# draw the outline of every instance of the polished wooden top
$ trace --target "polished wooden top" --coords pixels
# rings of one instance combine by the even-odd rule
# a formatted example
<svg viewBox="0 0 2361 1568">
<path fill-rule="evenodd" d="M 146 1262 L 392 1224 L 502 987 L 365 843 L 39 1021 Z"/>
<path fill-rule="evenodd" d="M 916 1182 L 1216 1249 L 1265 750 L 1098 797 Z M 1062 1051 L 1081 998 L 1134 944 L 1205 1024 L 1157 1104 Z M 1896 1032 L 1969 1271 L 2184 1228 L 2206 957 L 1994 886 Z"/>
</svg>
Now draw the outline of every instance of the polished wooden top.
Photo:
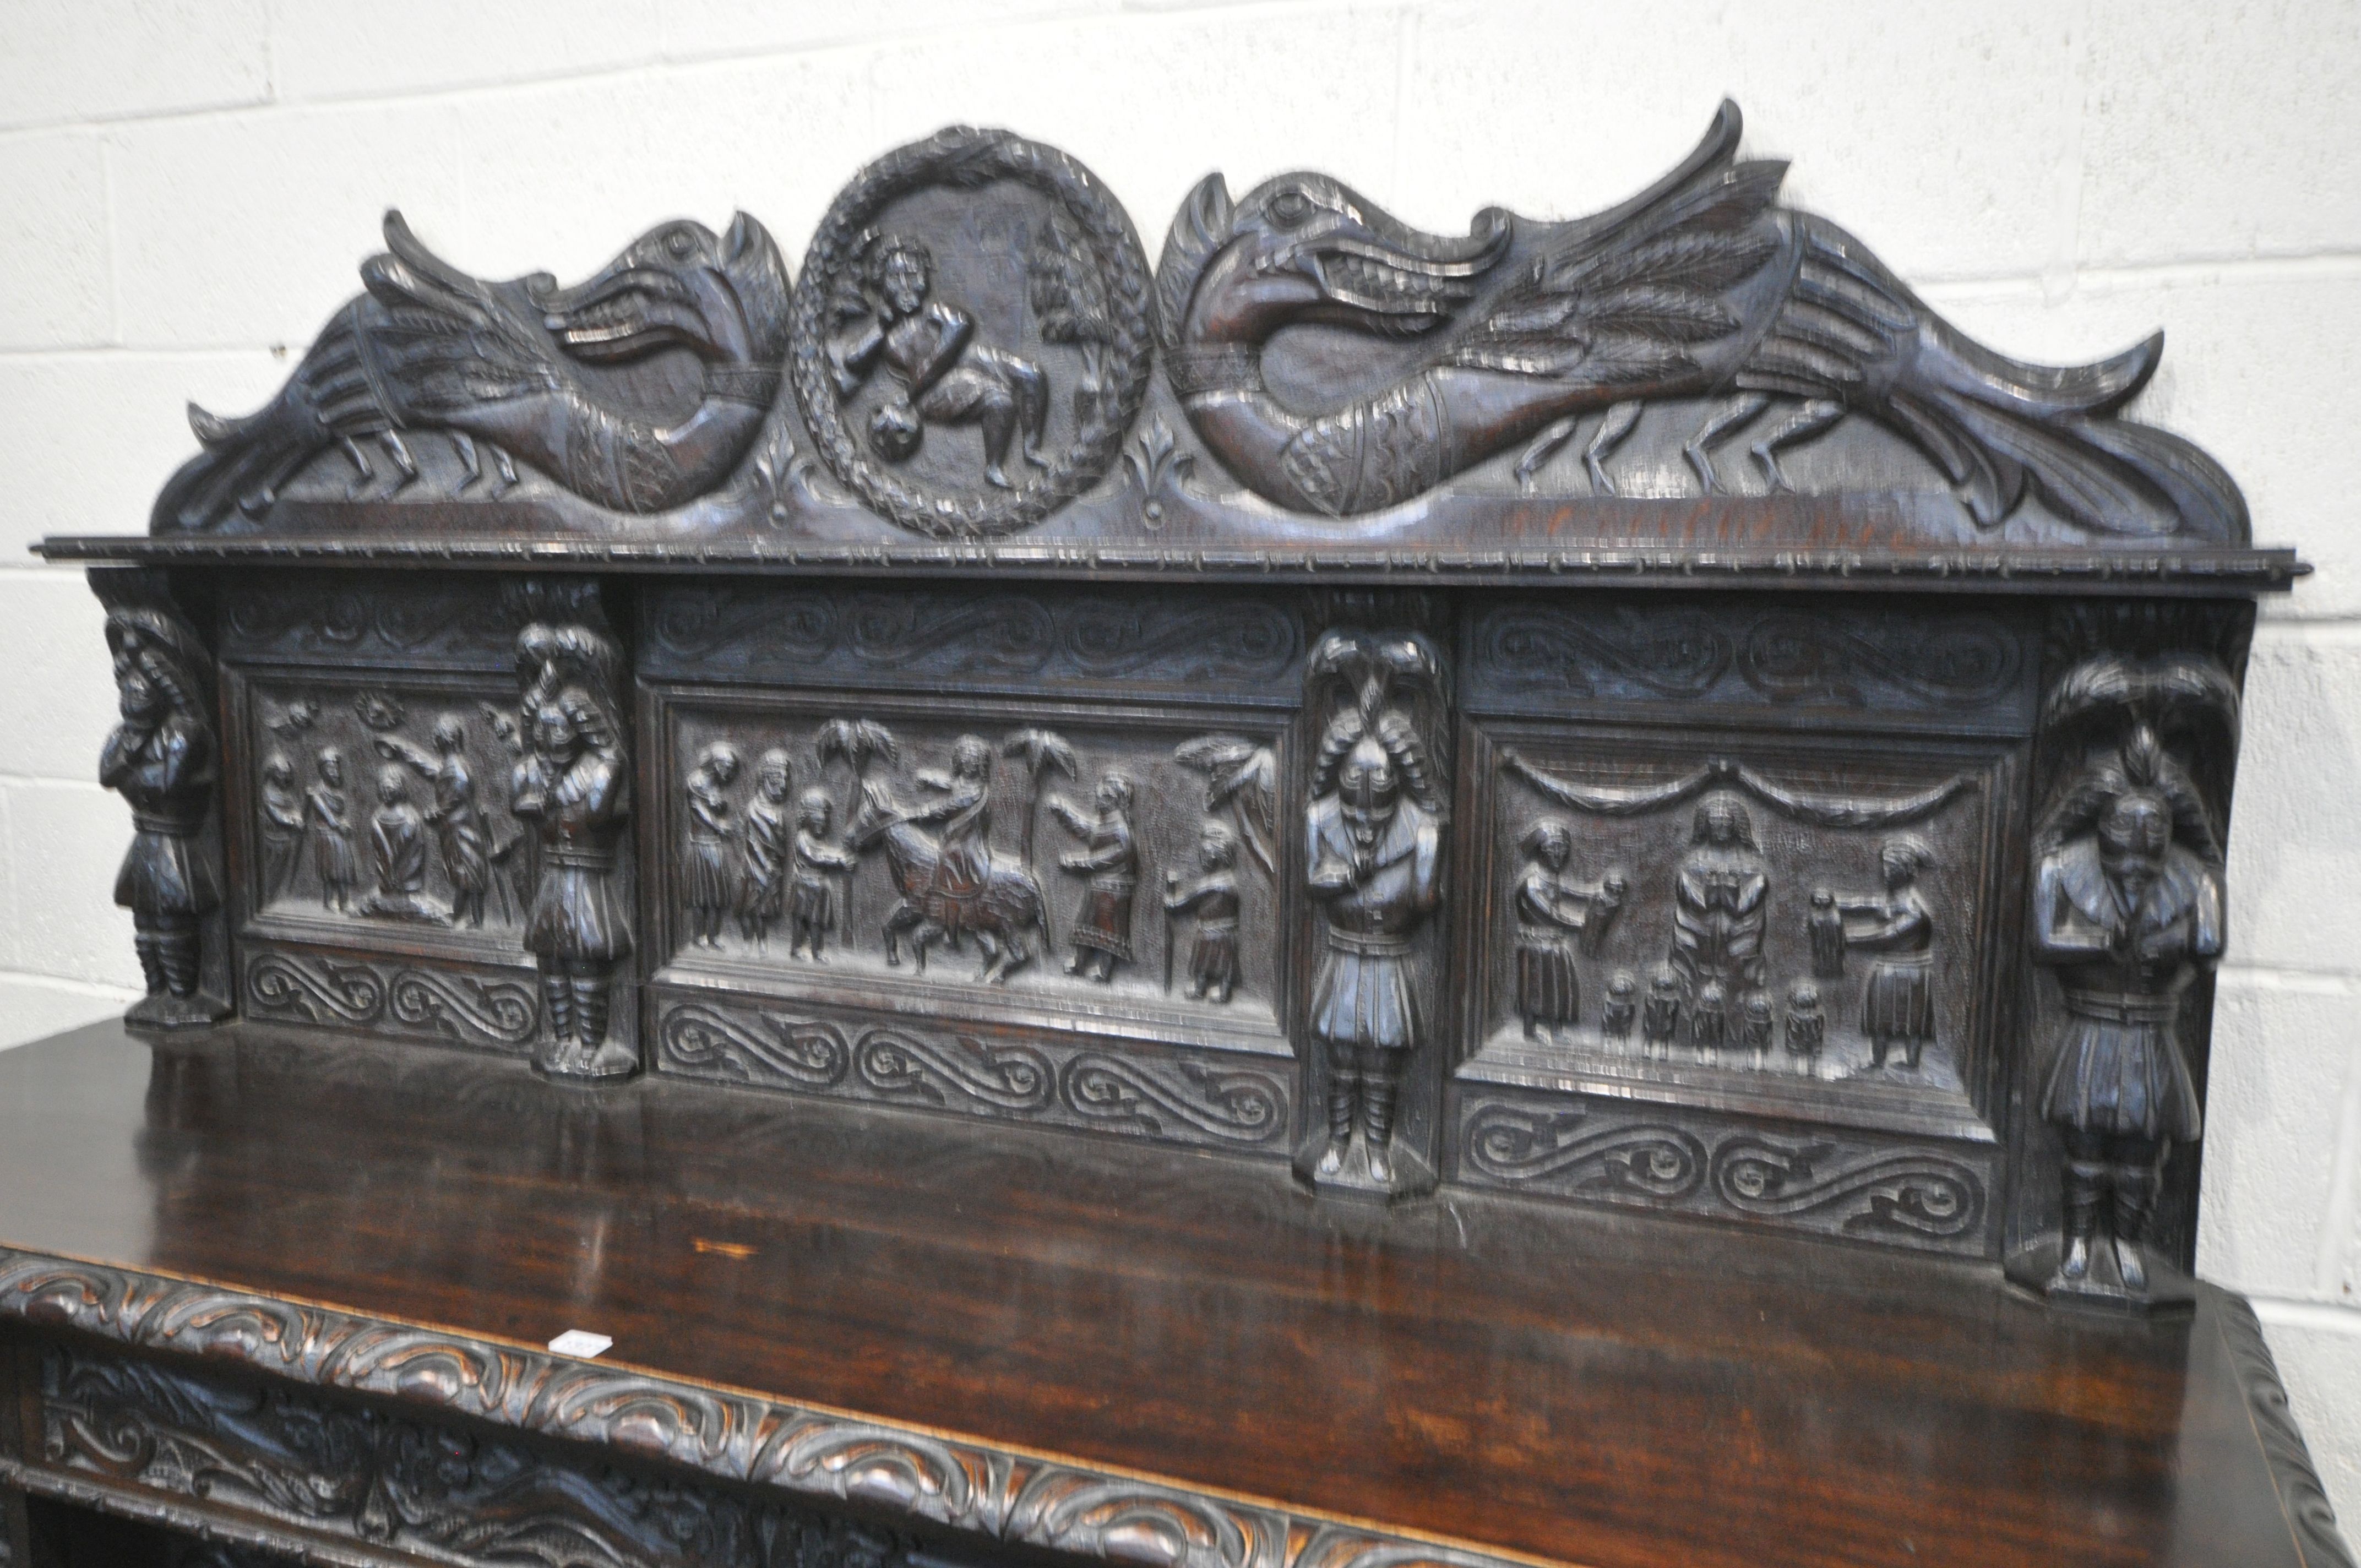
<svg viewBox="0 0 2361 1568">
<path fill-rule="evenodd" d="M 2194 1319 L 2148 1323 L 2064 1317 L 2010 1292 L 1997 1271 L 1462 1193 L 1389 1211 L 1313 1202 L 1279 1167 L 655 1080 L 587 1094 L 541 1083 L 521 1066 L 470 1055 L 246 1027 L 150 1046 L 109 1024 L 0 1055 L 0 1245 L 536 1345 L 570 1327 L 613 1336 L 603 1363 L 845 1409 L 1515 1554 L 1587 1565 L 2301 1563 L 2224 1329 L 2236 1305 L 2208 1290 Z"/>
</svg>

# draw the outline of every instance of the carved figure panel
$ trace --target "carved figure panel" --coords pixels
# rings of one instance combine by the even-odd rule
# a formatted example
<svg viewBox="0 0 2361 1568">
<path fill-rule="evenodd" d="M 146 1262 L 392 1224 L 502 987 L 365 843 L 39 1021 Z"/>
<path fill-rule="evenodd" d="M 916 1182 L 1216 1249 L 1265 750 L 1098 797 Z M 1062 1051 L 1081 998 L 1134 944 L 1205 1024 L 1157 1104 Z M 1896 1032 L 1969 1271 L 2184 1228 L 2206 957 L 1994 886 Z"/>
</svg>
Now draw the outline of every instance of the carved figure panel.
<svg viewBox="0 0 2361 1568">
<path fill-rule="evenodd" d="M 515 719 L 513 685 L 495 677 L 329 672 L 303 674 L 259 667 L 233 675 L 232 701 L 241 737 L 233 753 L 249 810 L 236 828 L 246 849 L 241 905 L 247 922 L 314 940 L 365 946 L 417 936 L 458 952 L 521 959 L 534 860 L 525 827 L 513 812 L 511 776 L 522 739 Z"/>
<path fill-rule="evenodd" d="M 2013 751 L 1954 742 L 1887 743 L 1873 759 L 1850 742 L 1767 738 L 1717 747 L 1595 726 L 1576 738 L 1541 726 L 1500 721 L 1480 727 L 1483 777 L 1470 783 L 1489 811 L 1477 840 L 1487 848 L 1490 912 L 1471 937 L 1473 1049 L 1488 1060 L 1573 1063 L 1655 1083 L 1726 1082 L 1727 1090 L 1924 1109 L 1982 1106 L 1989 1086 L 1997 857 L 2018 765 Z"/>
<path fill-rule="evenodd" d="M 843 698 L 744 689 L 674 691 L 662 697 L 660 727 L 675 783 L 664 801 L 671 967 L 728 976 L 770 993 L 908 1006 L 917 996 L 953 1015 L 1172 1039 L 1277 1039 L 1286 941 L 1280 924 L 1279 795 L 1287 737 L 1266 714 L 977 700 L 956 705 L 881 695 Z"/>
</svg>

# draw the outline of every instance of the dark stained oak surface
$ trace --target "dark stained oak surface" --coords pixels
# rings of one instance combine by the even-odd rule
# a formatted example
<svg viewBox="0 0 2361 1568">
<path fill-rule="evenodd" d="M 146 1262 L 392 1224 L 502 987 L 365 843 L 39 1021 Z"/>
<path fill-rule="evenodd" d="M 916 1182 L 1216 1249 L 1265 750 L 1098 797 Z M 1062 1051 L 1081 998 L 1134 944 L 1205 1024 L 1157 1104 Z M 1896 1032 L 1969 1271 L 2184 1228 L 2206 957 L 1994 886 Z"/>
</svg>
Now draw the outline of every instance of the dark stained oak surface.
<svg viewBox="0 0 2361 1568">
<path fill-rule="evenodd" d="M 0 1244 L 537 1345 L 568 1327 L 612 1335 L 607 1363 L 828 1406 L 1558 1563 L 1593 1564 L 2301 1563 L 2209 1290 L 2193 1319 L 2143 1323 L 2063 1317 L 2009 1292 L 1996 1270 L 1459 1194 L 1387 1211 L 1313 1203 L 1279 1167 L 649 1080 L 591 1093 L 554 1088 L 502 1059 L 247 1027 L 150 1046 L 108 1024 L 0 1055 Z"/>
</svg>

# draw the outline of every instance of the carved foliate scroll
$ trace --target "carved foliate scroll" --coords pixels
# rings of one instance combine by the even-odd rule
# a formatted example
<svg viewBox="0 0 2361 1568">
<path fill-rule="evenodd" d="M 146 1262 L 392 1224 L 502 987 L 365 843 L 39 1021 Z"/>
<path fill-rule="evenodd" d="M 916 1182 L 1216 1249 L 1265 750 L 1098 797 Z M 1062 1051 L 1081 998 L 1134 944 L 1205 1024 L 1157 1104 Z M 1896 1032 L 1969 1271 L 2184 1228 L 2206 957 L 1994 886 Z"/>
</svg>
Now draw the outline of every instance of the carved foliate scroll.
<svg viewBox="0 0 2361 1568">
<path fill-rule="evenodd" d="M 147 994 L 126 1014 L 130 1022 L 165 1027 L 202 1026 L 227 1014 L 225 927 L 217 916 L 224 893 L 217 794 L 220 761 L 213 655 L 172 598 L 162 575 L 136 570 L 104 570 L 91 574 L 92 587 L 106 609 L 105 636 L 112 655 L 121 718 L 101 751 L 99 783 L 122 795 L 133 814 L 134 837 L 120 866 L 113 898 L 131 914 Z"/>
</svg>

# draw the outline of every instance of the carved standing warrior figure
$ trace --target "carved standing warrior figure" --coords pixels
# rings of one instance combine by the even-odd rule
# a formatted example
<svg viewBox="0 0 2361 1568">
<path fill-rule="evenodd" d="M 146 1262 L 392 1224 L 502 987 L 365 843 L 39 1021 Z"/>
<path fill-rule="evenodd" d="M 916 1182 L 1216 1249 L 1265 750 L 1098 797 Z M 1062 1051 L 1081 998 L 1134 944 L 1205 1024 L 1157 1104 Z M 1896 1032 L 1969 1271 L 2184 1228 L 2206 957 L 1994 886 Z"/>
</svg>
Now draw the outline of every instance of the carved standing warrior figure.
<svg viewBox="0 0 2361 1568">
<path fill-rule="evenodd" d="M 1328 1143 L 1314 1169 L 1319 1179 L 1340 1177 L 1357 1121 L 1371 1181 L 1388 1187 L 1393 1179 L 1390 1148 L 1400 1087 L 1411 1054 L 1422 1044 L 1425 1026 L 1412 970 L 1414 938 L 1440 902 L 1442 797 L 1428 750 L 1411 712 L 1394 700 L 1398 686 L 1440 691 L 1440 663 L 1423 639 L 1409 636 L 1382 640 L 1331 631 L 1314 651 L 1309 667 L 1312 679 L 1345 677 L 1356 688 L 1326 727 L 1313 764 L 1307 822 L 1307 887 L 1325 915 L 1325 947 L 1311 1008 L 1311 1030 L 1326 1056 Z"/>
<path fill-rule="evenodd" d="M 622 667 L 620 652 L 607 636 L 584 625 L 527 626 L 517 640 L 522 719 L 531 740 L 512 773 L 512 813 L 538 834 L 538 883 L 522 941 L 540 965 L 548 1031 L 535 1056 L 535 1067 L 554 1076 L 602 1080 L 628 1076 L 639 1069 L 635 1053 L 608 1036 L 614 967 L 632 950 L 628 909 L 616 883 L 617 850 L 631 813 L 630 774 L 616 695 Z"/>
<path fill-rule="evenodd" d="M 2115 756 L 2092 767 L 2070 786 L 2039 831 L 2033 911 L 2032 956 L 2058 970 L 2065 1014 L 2063 1032 L 2039 1098 L 2040 1113 L 2059 1129 L 2065 1142 L 2064 1244 L 2050 1289 L 2105 1291 L 2092 1277 L 2092 1253 L 2105 1205 L 2115 1273 L 2125 1294 L 2137 1300 L 2149 1293 L 2148 1264 L 2140 1246 L 2158 1193 L 2163 1162 L 2175 1144 L 2196 1142 L 2202 1126 L 2197 1091 L 2177 1032 L 2184 992 L 2198 972 L 2224 952 L 2224 905 L 2219 845 L 2210 812 L 2152 729 L 2142 723 Z"/>
<path fill-rule="evenodd" d="M 899 235 L 871 236 L 852 286 L 837 307 L 851 329 L 829 343 L 828 353 L 839 396 L 851 398 L 880 364 L 886 369 L 895 388 L 873 416 L 869 431 L 871 448 L 890 464 L 914 455 L 923 437 L 924 421 L 980 426 L 983 439 L 985 480 L 998 488 L 1013 488 L 1003 466 L 1014 438 L 1022 433 L 1021 455 L 1034 467 L 1049 466 L 1041 453 L 1049 400 L 1048 382 L 1039 367 L 1025 358 L 974 340 L 974 320 L 960 307 L 931 294 L 933 262 L 924 245 Z"/>
<path fill-rule="evenodd" d="M 465 722 L 458 714 L 445 713 L 437 718 L 431 732 L 434 751 L 428 752 L 396 736 L 378 735 L 374 743 L 381 756 L 404 764 L 433 787 L 433 799 L 423 814 L 427 826 L 434 830 L 452 897 L 451 920 L 481 927 L 491 872 L 484 828 L 475 796 L 473 770 L 467 754 Z"/>
<path fill-rule="evenodd" d="M 2092 530 L 2243 543 L 2248 531 L 2243 499 L 2219 466 L 2180 439 L 2113 417 L 2156 369 L 2160 335 L 2105 362 L 2061 369 L 2014 362 L 1976 345 L 1938 316 L 1850 236 L 1824 220 L 1774 205 L 1785 165 L 1738 159 L 1740 112 L 1726 102 L 1700 147 L 1665 177 L 1623 205 L 1569 224 L 1532 224 L 1489 208 L 1462 240 L 1412 231 L 1334 180 L 1303 172 L 1270 180 L 1234 203 L 1219 174 L 1200 184 L 1173 223 L 1156 277 L 1167 372 L 1196 431 L 1233 474 L 1277 505 L 1342 516 L 1386 509 L 1538 433 L 1525 473 L 1572 435 L 1576 417 L 1604 411 L 1585 459 L 1598 492 L 1613 491 L 1602 462 L 1653 402 L 1714 398 L 1684 449 L 1707 493 L 1723 488 L 1710 448 L 1785 404 L 1751 449 L 1774 489 L 1787 485 L 1777 454 L 1852 414 L 1871 418 L 1912 444 L 1950 477 L 1977 524 L 1997 526 L 2032 492 L 2069 521 Z M 1261 356 L 1276 334 L 1298 323 L 1336 323 L 1381 340 L 1421 339 L 1394 385 L 1336 409 L 1294 408 L 1265 387 Z"/>
<path fill-rule="evenodd" d="M 99 782 L 121 795 L 132 810 L 135 834 L 120 865 L 114 901 L 130 911 L 147 994 L 128 1013 L 130 1022 L 169 1027 L 204 1025 L 226 1014 L 226 1004 L 203 993 L 203 921 L 221 905 L 221 878 L 215 852 L 205 833 L 217 776 L 217 751 L 212 719 L 208 656 L 187 624 L 159 605 L 109 598 L 106 630 L 117 685 L 120 718 L 100 754 Z"/>
<path fill-rule="evenodd" d="M 591 280 L 564 290 L 546 273 L 494 284 L 467 275 L 430 253 L 394 211 L 383 222 L 388 252 L 363 263 L 365 291 L 333 317 L 278 398 L 245 419 L 224 419 L 192 407 L 190 422 L 204 449 L 165 485 L 152 513 L 155 532 L 204 529 L 269 510 L 282 486 L 323 450 L 340 445 L 356 472 L 355 496 L 376 478 L 361 442 L 374 441 L 396 471 L 389 495 L 420 477 L 403 433 L 441 432 L 454 442 L 468 488 L 484 478 L 480 444 L 490 448 L 501 488 L 517 482 L 512 453 L 577 496 L 620 512 L 650 512 L 675 507 L 720 485 L 745 455 L 777 394 L 787 334 L 790 286 L 785 263 L 764 228 L 741 212 L 723 236 L 686 220 L 647 233 Z M 627 364 L 677 346 L 704 362 L 703 384 L 693 411 L 668 424 L 616 404 L 584 367 Z"/>
<path fill-rule="evenodd" d="M 1692 847 L 1682 861 L 1675 884 L 1675 936 L 1669 960 L 1693 996 L 1704 982 L 1717 982 L 1730 993 L 1760 988 L 1763 982 L 1763 942 L 1768 916 L 1769 882 L 1766 865 L 1755 843 L 1751 815 L 1734 796 L 1717 793 L 1698 807 L 1693 820 Z"/>
</svg>

